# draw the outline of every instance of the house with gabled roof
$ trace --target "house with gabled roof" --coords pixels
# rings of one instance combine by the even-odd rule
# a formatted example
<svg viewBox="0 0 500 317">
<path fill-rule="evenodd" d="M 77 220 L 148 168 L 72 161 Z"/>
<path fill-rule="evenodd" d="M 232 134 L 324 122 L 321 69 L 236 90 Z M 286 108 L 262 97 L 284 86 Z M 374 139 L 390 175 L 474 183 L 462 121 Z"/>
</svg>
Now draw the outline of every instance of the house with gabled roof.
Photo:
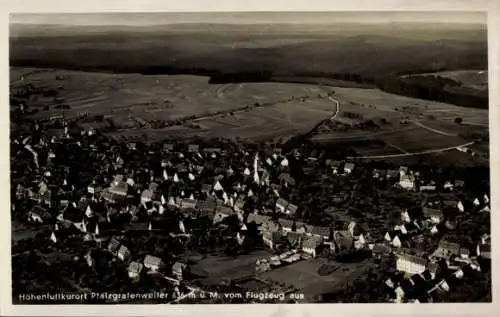
<svg viewBox="0 0 500 317">
<path fill-rule="evenodd" d="M 131 254 L 130 253 L 129 249 L 125 246 L 123 245 L 122 244 L 118 250 L 117 255 L 117 256 L 120 260 L 125 262 L 129 259 Z"/>
<path fill-rule="evenodd" d="M 215 214 L 213 219 L 213 223 L 217 223 L 221 221 L 225 218 L 229 216 L 234 215 L 234 211 L 232 209 L 225 206 L 220 206 L 220 205 L 216 207 Z"/>
<path fill-rule="evenodd" d="M 346 162 L 344 165 L 343 171 L 344 169 L 344 174 L 348 174 L 352 173 L 355 167 L 355 164 L 350 162 Z"/>
<path fill-rule="evenodd" d="M 188 265 L 184 263 L 180 262 L 176 262 L 172 267 L 172 276 L 178 280 L 183 280 L 183 278 L 185 274 L 188 270 Z"/>
<path fill-rule="evenodd" d="M 459 256 L 460 254 L 460 245 L 457 243 L 450 242 L 443 238 L 439 243 L 439 244 L 436 250 L 432 253 L 431 258 L 438 259 L 442 259 L 447 261 L 449 260 L 454 256 Z"/>
<path fill-rule="evenodd" d="M 334 231 L 334 241 L 335 249 L 339 251 L 340 252 L 344 251 L 348 251 L 352 249 L 354 243 L 353 238 L 351 234 L 348 230 L 343 230 L 345 231 Z"/>
<path fill-rule="evenodd" d="M 316 236 L 312 236 L 305 239 L 304 240 L 302 244 L 302 251 L 307 253 L 311 255 L 312 257 L 316 257 L 318 249 L 322 244 L 323 241 L 322 238 Z"/>
<path fill-rule="evenodd" d="M 442 211 L 442 210 L 435 208 L 428 207 L 424 207 L 422 211 L 425 218 L 427 218 L 430 222 L 434 224 L 438 224 L 444 219 L 444 215 Z"/>
<path fill-rule="evenodd" d="M 197 200 L 188 198 L 185 198 L 180 201 L 180 203 L 179 208 L 183 210 L 188 209 L 195 209 L 197 204 Z"/>
<path fill-rule="evenodd" d="M 311 230 L 309 233 L 310 235 L 318 237 L 324 240 L 328 240 L 331 234 L 331 229 L 328 227 L 316 226 L 312 226 Z"/>
<path fill-rule="evenodd" d="M 293 215 L 297 212 L 298 206 L 294 205 L 296 204 L 289 203 L 285 210 L 285 214 L 289 215 Z"/>
<path fill-rule="evenodd" d="M 293 223 L 293 221 L 291 220 L 286 219 L 282 218 L 280 218 L 279 217 L 278 222 L 283 232 L 286 233 L 292 231 Z"/>
<path fill-rule="evenodd" d="M 196 207 L 201 216 L 208 216 L 209 218 L 213 218 L 217 205 L 215 200 L 211 199 L 207 199 L 205 200 L 201 200 L 197 202 Z"/>
<path fill-rule="evenodd" d="M 286 213 L 286 208 L 288 207 L 289 203 L 288 201 L 282 198 L 278 198 L 276 202 L 276 210 L 282 213 Z"/>
<path fill-rule="evenodd" d="M 286 234 L 286 237 L 292 247 L 301 247 L 302 242 L 304 238 L 304 235 L 300 233 L 291 231 Z"/>
<path fill-rule="evenodd" d="M 114 237 L 112 237 L 108 245 L 108 251 L 112 253 L 112 254 L 116 256 L 119 248 L 120 246 L 120 242 Z"/>
<path fill-rule="evenodd" d="M 279 241 L 281 239 L 281 235 L 279 231 L 264 231 L 262 234 L 262 238 L 265 245 L 269 247 L 270 249 L 274 249 L 276 245 Z"/>
<path fill-rule="evenodd" d="M 163 261 L 158 257 L 149 255 L 146 255 L 145 259 L 144 260 L 144 267 L 145 267 L 151 271 L 154 272 L 158 272 L 164 265 Z"/>
<path fill-rule="evenodd" d="M 128 276 L 133 280 L 137 280 L 139 279 L 144 267 L 142 263 L 136 262 L 134 261 L 130 263 L 128 269 Z"/>
</svg>

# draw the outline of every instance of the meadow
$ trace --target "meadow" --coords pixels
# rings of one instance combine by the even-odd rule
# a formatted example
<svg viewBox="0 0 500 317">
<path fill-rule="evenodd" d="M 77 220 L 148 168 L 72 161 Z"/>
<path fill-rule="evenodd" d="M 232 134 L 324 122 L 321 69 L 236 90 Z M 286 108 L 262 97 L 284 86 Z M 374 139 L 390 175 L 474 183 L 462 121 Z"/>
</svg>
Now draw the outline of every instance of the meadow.
<svg viewBox="0 0 500 317">
<path fill-rule="evenodd" d="M 11 74 L 11 87 L 15 89 L 27 84 L 37 87 L 57 89 L 57 97 L 34 97 L 28 101 L 28 106 L 40 110 L 31 116 L 40 120 L 64 112 L 65 118 L 77 118 L 83 111 L 90 118 L 100 115 L 112 120 L 116 128 L 107 132 L 111 136 L 124 140 L 158 141 L 171 137 L 225 137 L 261 141 L 276 139 L 286 139 L 295 135 L 306 133 L 321 121 L 336 115 L 313 136 L 313 140 L 321 142 L 344 142 L 367 139 L 382 140 L 387 145 L 356 148 L 360 155 L 378 155 L 414 152 L 460 145 L 467 142 L 458 135 L 468 131 L 488 131 L 488 110 L 468 108 L 385 93 L 377 89 L 323 86 L 310 84 L 267 82 L 247 83 L 209 84 L 207 77 L 188 75 L 159 75 L 117 74 L 47 69 L 13 68 Z M 91 120 L 83 122 L 83 126 L 101 128 L 105 124 Z M 57 102 L 67 104 L 69 109 L 61 110 L 54 107 Z M 362 127 L 368 121 L 373 122 L 375 129 Z M 461 125 L 454 122 L 457 116 L 462 119 Z M 165 126 L 152 126 L 158 122 L 166 122 Z M 329 93 L 333 93 L 332 100 L 325 97 Z"/>
</svg>

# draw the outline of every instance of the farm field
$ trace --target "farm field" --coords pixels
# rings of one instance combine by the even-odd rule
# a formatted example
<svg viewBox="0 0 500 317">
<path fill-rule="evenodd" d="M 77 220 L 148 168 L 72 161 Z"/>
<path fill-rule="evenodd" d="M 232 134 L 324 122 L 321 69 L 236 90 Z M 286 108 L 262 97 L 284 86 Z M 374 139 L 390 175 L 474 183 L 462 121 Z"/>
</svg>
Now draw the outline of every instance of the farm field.
<svg viewBox="0 0 500 317">
<path fill-rule="evenodd" d="M 236 258 L 235 257 L 221 256 L 209 256 L 203 259 L 196 264 L 192 266 L 191 270 L 195 274 L 202 277 L 198 280 L 206 285 L 214 285 L 224 280 L 231 279 L 237 279 L 255 275 L 255 266 L 257 260 L 270 256 L 268 252 L 264 250 L 261 251 L 255 251 L 246 255 L 241 255 Z"/>
<path fill-rule="evenodd" d="M 377 139 L 386 142 L 386 146 L 358 148 L 360 155 L 388 155 L 449 146 L 456 146 L 466 143 L 456 135 L 471 130 L 480 131 L 488 128 L 488 110 L 464 108 L 442 103 L 414 99 L 386 93 L 376 89 L 333 87 L 288 83 L 260 83 L 208 84 L 208 77 L 185 75 L 170 75 L 147 76 L 136 74 L 113 74 L 44 69 L 23 69 L 13 68 L 11 74 L 12 88 L 31 83 L 36 87 L 57 88 L 62 102 L 69 105 L 70 109 L 64 111 L 66 118 L 76 117 L 80 112 L 87 112 L 90 116 L 107 115 L 119 129 L 108 133 L 113 137 L 138 141 L 159 141 L 169 137 L 227 137 L 254 140 L 284 139 L 310 130 L 318 123 L 336 114 L 332 122 L 349 128 L 345 130 L 324 131 L 312 137 L 315 141 L 326 142 Z M 149 127 L 147 123 L 159 120 L 170 121 L 184 118 L 183 124 L 167 127 Z M 28 105 L 40 109 L 55 102 L 51 97 L 39 97 L 38 100 L 30 100 Z M 356 125 L 371 119 L 379 127 L 375 131 L 358 129 Z M 51 115 L 61 113 L 59 109 L 40 111 L 32 116 L 46 118 Z M 320 96 L 334 90 L 333 99 L 339 101 L 339 110 L 335 101 Z M 241 110 L 245 107 L 257 103 L 267 106 Z M 458 116 L 463 120 L 460 126 L 453 122 Z M 99 126 L 103 123 L 86 122 L 83 124 Z M 19 80 L 24 73 L 24 81 Z M 409 121 L 403 125 L 402 120 Z"/>
<path fill-rule="evenodd" d="M 354 110 L 359 111 L 367 117 L 380 117 L 385 115 L 391 117 L 406 117 L 408 114 L 402 111 L 404 107 L 408 107 L 413 110 L 418 110 L 418 114 L 422 116 L 432 115 L 438 120 L 453 122 L 456 117 L 461 117 L 463 120 L 463 124 L 470 124 L 488 126 L 488 110 L 484 109 L 468 108 L 461 107 L 448 104 L 418 99 L 412 98 L 386 93 L 377 89 L 339 88 L 335 88 L 335 97 L 344 105 L 343 110 Z M 401 109 L 397 112 L 395 108 Z M 372 105 L 372 108 L 365 105 Z"/>
<path fill-rule="evenodd" d="M 294 96 L 300 97 L 320 89 L 314 86 L 309 87 L 299 84 L 263 83 L 228 84 L 208 84 L 208 77 L 184 75 L 177 75 L 145 76 L 137 74 L 115 74 L 69 71 L 63 70 L 36 72 L 30 69 L 23 71 L 15 69 L 11 76 L 14 81 L 11 85 L 14 89 L 24 84 L 30 83 L 38 87 L 51 88 L 57 88 L 63 103 L 67 104 L 72 108 L 64 112 L 66 116 L 76 116 L 77 112 L 85 111 L 90 115 L 98 115 L 111 114 L 116 121 L 138 116 L 147 121 L 152 120 L 172 120 L 211 112 L 229 110 L 257 102 L 270 103 L 282 101 Z M 40 112 L 36 115 L 41 117 L 59 113 L 58 109 Z M 55 102 L 51 99 L 38 101 L 37 105 L 44 106 Z M 24 81 L 15 80 L 25 73 Z"/>
<path fill-rule="evenodd" d="M 272 283 L 281 283 L 284 281 L 292 286 L 301 290 L 305 296 L 305 300 L 312 300 L 322 294 L 336 290 L 343 287 L 347 281 L 354 278 L 363 272 L 369 266 L 371 262 L 367 261 L 356 263 L 338 263 L 322 258 L 318 258 L 307 261 L 302 261 L 278 268 L 272 270 L 258 275 L 259 279 Z M 323 264 L 334 265 L 340 265 L 340 268 L 331 274 L 324 276 L 319 275 L 318 270 Z"/>
</svg>

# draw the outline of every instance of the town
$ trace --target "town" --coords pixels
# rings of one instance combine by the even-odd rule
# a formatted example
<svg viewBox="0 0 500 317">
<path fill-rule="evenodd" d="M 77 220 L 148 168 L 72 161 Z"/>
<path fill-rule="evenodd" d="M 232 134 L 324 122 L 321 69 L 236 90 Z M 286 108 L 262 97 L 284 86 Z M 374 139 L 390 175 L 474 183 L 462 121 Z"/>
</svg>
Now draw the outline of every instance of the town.
<svg viewBox="0 0 500 317">
<path fill-rule="evenodd" d="M 164 298 L 146 299 L 144 303 L 206 303 L 347 302 L 437 302 L 491 300 L 490 279 L 491 261 L 489 168 L 485 167 L 456 167 L 410 164 L 403 166 L 386 161 L 358 161 L 337 145 L 320 145 L 300 139 L 286 142 L 239 142 L 223 139 L 172 139 L 160 143 L 120 142 L 92 129 L 85 129 L 61 116 L 44 122 L 26 121 L 26 129 L 11 132 L 11 195 L 13 298 L 15 303 L 25 293 L 67 292 L 72 293 L 142 293 L 161 292 L 167 294 Z M 87 303 L 135 303 L 139 300 L 85 297 Z M 256 294 L 249 296 L 204 296 L 209 293 L 230 294 Z M 279 296 L 262 296 L 258 294 L 283 294 Z"/>
</svg>

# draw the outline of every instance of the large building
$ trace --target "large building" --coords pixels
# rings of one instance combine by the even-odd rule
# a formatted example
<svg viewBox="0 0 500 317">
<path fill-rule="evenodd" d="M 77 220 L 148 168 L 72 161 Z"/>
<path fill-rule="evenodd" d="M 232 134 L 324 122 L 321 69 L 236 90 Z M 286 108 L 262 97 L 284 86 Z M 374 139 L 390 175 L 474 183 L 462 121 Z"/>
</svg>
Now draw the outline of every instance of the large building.
<svg viewBox="0 0 500 317">
<path fill-rule="evenodd" d="M 426 269 L 427 261 L 423 258 L 407 254 L 398 254 L 396 262 L 396 270 L 404 272 L 410 274 L 419 274 L 423 273 Z"/>
</svg>

